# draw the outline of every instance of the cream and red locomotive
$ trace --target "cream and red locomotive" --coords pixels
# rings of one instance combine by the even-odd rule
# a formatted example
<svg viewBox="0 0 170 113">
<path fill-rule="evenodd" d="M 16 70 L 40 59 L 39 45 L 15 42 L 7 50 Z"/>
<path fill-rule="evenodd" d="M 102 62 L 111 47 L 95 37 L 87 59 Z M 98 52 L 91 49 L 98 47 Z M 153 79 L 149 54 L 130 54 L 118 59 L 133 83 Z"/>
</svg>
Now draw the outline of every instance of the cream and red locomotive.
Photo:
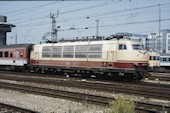
<svg viewBox="0 0 170 113">
<path fill-rule="evenodd" d="M 30 62 L 29 66 L 31 70 L 36 71 L 50 71 L 58 73 L 62 72 L 72 74 L 70 73 L 75 74 L 79 73 L 84 76 L 96 75 L 97 76 L 110 76 L 124 78 L 132 80 L 132 79 L 141 80 L 145 75 L 146 69 L 148 64 L 147 57 L 141 43 L 126 39 L 121 39 L 119 40 L 111 40 L 95 41 L 91 41 L 69 42 L 65 42 L 45 44 L 38 44 L 34 45 L 32 51 L 31 50 Z"/>
</svg>

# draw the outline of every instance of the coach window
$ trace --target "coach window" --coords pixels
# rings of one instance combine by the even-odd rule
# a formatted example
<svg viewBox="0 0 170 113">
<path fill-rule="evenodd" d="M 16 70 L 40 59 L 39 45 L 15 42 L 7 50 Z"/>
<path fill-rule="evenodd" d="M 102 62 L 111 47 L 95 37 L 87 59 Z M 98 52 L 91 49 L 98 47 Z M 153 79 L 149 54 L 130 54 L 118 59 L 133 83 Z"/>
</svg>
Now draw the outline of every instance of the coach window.
<svg viewBox="0 0 170 113">
<path fill-rule="evenodd" d="M 14 57 L 13 56 L 13 53 L 10 53 L 10 58 Z"/>
<path fill-rule="evenodd" d="M 18 58 L 19 58 L 19 51 L 16 51 L 15 53 L 15 57 Z"/>
<path fill-rule="evenodd" d="M 23 57 L 23 53 L 21 51 L 20 56 L 21 59 Z"/>
<path fill-rule="evenodd" d="M 4 55 L 7 59 L 8 55 L 8 52 L 7 51 L 3 54 L 6 54 Z"/>
<path fill-rule="evenodd" d="M 163 58 L 163 61 L 166 61 L 166 58 Z"/>
<path fill-rule="evenodd" d="M 3 57 L 3 52 L 0 52 L 0 57 Z"/>
<path fill-rule="evenodd" d="M 127 50 L 127 46 L 124 44 L 119 44 L 119 48 L 117 49 L 122 50 Z"/>
</svg>

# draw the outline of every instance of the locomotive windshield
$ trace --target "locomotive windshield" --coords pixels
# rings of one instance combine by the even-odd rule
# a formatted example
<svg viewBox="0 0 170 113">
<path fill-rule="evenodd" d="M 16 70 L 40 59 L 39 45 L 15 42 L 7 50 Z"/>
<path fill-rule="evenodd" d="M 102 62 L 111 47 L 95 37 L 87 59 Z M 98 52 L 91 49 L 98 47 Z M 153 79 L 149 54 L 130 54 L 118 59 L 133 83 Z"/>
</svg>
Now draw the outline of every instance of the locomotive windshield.
<svg viewBox="0 0 170 113">
<path fill-rule="evenodd" d="M 143 50 L 143 46 L 139 44 L 132 44 L 132 48 L 135 50 Z"/>
</svg>

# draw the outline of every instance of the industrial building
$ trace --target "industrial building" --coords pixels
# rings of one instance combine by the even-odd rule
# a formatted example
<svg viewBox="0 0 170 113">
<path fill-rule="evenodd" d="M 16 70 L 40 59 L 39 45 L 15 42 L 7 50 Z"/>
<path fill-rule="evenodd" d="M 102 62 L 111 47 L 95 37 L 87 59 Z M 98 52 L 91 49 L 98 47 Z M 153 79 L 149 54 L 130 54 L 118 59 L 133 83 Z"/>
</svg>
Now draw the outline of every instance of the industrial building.
<svg viewBox="0 0 170 113">
<path fill-rule="evenodd" d="M 11 32 L 12 28 L 17 26 L 15 26 L 15 25 L 7 23 L 7 17 L 5 16 L 1 16 L 0 14 L 0 44 L 6 45 L 4 44 L 6 44 L 7 32 Z"/>
</svg>

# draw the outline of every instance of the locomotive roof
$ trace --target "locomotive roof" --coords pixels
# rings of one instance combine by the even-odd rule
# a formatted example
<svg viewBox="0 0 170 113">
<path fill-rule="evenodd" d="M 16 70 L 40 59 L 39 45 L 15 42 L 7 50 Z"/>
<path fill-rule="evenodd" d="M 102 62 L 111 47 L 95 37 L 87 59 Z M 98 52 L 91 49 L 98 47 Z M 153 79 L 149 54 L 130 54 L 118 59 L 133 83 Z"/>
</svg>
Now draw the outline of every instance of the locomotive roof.
<svg viewBox="0 0 170 113">
<path fill-rule="evenodd" d="M 33 46 L 33 44 L 12 44 L 10 45 L 0 45 L 0 49 L 10 49 L 14 48 L 17 49 L 15 48 L 20 49 L 24 49 L 22 48 L 26 49 L 24 48 L 29 48 Z"/>
<path fill-rule="evenodd" d="M 66 42 L 52 43 L 38 44 L 36 45 L 41 46 L 48 45 L 46 46 L 57 45 L 77 45 L 81 44 L 79 45 L 86 44 L 102 44 L 115 43 L 119 42 L 122 43 L 126 43 L 124 42 L 128 43 L 126 42 L 131 43 L 137 43 L 137 44 L 142 42 L 130 40 L 124 39 L 122 40 L 108 40 L 94 41 L 84 41 L 70 42 Z"/>
</svg>

